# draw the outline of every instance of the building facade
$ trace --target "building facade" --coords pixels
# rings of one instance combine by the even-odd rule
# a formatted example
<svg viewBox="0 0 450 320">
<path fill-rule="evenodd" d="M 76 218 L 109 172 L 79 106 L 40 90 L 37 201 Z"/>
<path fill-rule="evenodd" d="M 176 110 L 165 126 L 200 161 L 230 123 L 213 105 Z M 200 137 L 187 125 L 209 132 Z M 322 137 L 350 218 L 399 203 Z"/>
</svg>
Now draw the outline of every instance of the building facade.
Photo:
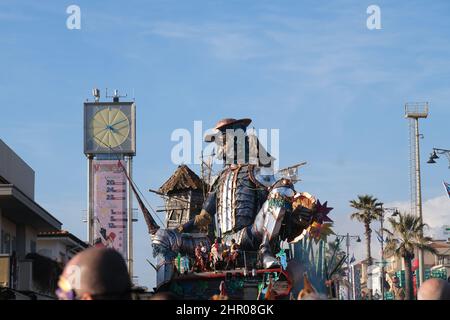
<svg viewBox="0 0 450 320">
<path fill-rule="evenodd" d="M 44 248 L 45 234 L 61 232 L 62 223 L 36 202 L 34 197 L 35 193 L 35 171 L 0 139 L 0 286 L 2 290 L 0 294 L 15 299 L 50 299 L 54 297 L 54 292 L 59 274 L 62 270 L 61 262 L 65 262 L 67 258 L 62 260 L 58 257 L 42 255 Z M 68 250 L 62 250 L 66 255 Z"/>
</svg>

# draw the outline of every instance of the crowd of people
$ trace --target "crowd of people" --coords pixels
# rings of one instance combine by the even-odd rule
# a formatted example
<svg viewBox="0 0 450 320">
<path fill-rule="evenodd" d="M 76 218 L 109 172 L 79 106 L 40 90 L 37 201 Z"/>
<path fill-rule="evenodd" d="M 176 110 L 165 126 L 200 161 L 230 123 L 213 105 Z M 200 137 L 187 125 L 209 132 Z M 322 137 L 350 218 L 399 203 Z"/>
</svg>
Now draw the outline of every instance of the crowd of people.
<svg viewBox="0 0 450 320">
<path fill-rule="evenodd" d="M 121 254 L 115 250 L 107 248 L 97 248 L 93 247 L 83 251 L 70 260 L 60 277 L 58 284 L 57 297 L 61 300 L 129 300 L 133 298 L 133 292 L 132 283 L 127 268 L 126 264 Z M 417 300 L 450 300 L 450 286 L 449 282 L 441 279 L 432 278 L 424 282 L 420 287 L 417 294 Z M 229 247 L 216 240 L 213 245 L 209 254 L 203 250 L 201 244 L 196 252 L 204 259 L 205 255 L 209 257 L 210 261 L 217 263 L 227 257 L 227 266 L 231 267 L 230 263 L 235 263 L 239 249 L 234 240 Z M 325 299 L 319 295 L 304 277 L 301 281 L 305 283 L 304 287 L 298 296 L 298 300 L 320 300 Z M 175 298 L 171 293 L 156 294 L 152 299 L 161 299 L 165 300 Z M 223 283 L 223 287 L 218 294 L 218 298 L 224 298 L 226 294 Z M 223 252 L 228 249 L 228 254 Z M 268 291 L 270 294 L 270 287 Z"/>
</svg>

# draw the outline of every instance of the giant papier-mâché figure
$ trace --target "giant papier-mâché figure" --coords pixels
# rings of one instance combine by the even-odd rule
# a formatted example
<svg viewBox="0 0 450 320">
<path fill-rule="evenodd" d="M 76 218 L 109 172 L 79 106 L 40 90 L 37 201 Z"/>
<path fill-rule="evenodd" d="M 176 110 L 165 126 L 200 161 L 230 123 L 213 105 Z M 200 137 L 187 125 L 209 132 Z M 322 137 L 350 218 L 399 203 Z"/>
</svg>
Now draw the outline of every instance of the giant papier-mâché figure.
<svg viewBox="0 0 450 320">
<path fill-rule="evenodd" d="M 284 170 L 275 174 L 272 169 L 274 158 L 269 155 L 260 144 L 255 135 L 246 132 L 251 119 L 223 119 L 216 124 L 214 134 L 207 136 L 206 140 L 217 144 L 217 155 L 224 161 L 224 167 L 213 184 L 200 213 L 191 220 L 177 229 L 160 229 L 152 235 L 154 254 L 160 256 L 159 266 L 158 283 L 168 281 L 171 276 L 170 266 L 177 252 L 193 254 L 197 245 L 201 242 L 211 245 L 206 232 L 201 235 L 191 232 L 206 231 L 212 224 L 215 236 L 224 239 L 228 246 L 234 238 L 241 251 L 257 251 L 261 268 L 270 268 L 280 265 L 274 254 L 279 249 L 280 239 L 291 242 L 302 237 L 309 226 L 314 222 L 332 221 L 326 216 L 331 209 L 323 205 L 308 193 L 297 193 L 292 185 L 297 181 L 296 170 Z"/>
</svg>

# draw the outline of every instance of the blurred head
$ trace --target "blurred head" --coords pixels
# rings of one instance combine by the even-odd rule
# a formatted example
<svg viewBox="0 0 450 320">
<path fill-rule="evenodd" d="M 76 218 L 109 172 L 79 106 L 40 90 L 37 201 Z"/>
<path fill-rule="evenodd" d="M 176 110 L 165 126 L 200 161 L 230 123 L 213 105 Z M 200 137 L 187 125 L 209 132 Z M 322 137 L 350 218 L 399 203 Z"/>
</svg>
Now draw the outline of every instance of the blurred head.
<svg viewBox="0 0 450 320">
<path fill-rule="evenodd" d="M 291 283 L 293 292 L 298 292 L 302 289 L 304 281 L 303 277 L 304 271 L 305 273 L 305 268 L 303 264 L 296 260 L 290 260 L 287 265 L 286 270 L 289 275 L 290 280 L 291 278 Z"/>
<path fill-rule="evenodd" d="M 418 300 L 450 300 L 450 284 L 446 281 L 441 279 L 434 278 L 427 280 L 420 286 L 417 295 Z"/>
<path fill-rule="evenodd" d="M 126 264 L 121 254 L 114 249 L 100 248 L 89 248 L 73 257 L 66 266 L 59 280 L 57 294 L 59 299 L 64 300 L 124 300 L 131 299 L 131 283 Z"/>
<path fill-rule="evenodd" d="M 304 284 L 303 289 L 299 292 L 297 300 L 317 300 L 319 296 L 316 289 L 313 287 L 309 280 L 306 271 L 303 276 L 303 280 Z"/>
<path fill-rule="evenodd" d="M 159 292 L 161 293 L 157 293 L 150 298 L 150 300 L 177 300 L 177 298 L 173 293 L 169 292 Z"/>
</svg>

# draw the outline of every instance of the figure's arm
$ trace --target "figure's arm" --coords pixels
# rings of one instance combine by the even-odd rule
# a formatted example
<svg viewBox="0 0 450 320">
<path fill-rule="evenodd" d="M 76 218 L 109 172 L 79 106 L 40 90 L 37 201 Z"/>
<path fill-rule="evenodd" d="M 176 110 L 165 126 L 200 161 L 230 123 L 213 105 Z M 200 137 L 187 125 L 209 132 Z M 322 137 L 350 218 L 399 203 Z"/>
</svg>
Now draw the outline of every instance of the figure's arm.
<svg viewBox="0 0 450 320">
<path fill-rule="evenodd" d="M 178 232 L 190 232 L 194 227 L 199 228 L 207 228 L 211 221 L 213 216 L 216 212 L 216 193 L 217 192 L 213 191 L 209 193 L 207 198 L 203 205 L 201 212 L 192 219 L 183 225 L 178 228 Z"/>
</svg>

